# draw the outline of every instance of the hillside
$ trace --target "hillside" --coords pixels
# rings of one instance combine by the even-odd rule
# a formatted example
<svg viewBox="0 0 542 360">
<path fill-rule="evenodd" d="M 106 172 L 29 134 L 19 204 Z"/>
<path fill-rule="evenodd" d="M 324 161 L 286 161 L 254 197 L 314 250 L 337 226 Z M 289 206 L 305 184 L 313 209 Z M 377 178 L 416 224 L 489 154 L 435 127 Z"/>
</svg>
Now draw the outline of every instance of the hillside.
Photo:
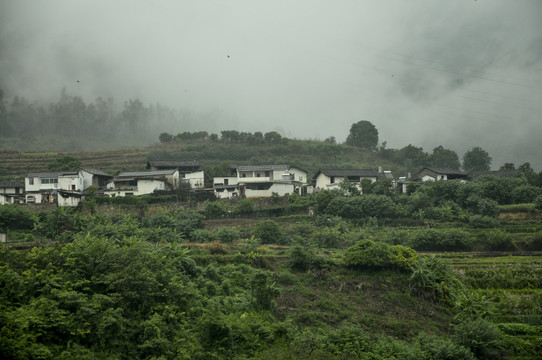
<svg viewBox="0 0 542 360">
<path fill-rule="evenodd" d="M 22 178 L 27 171 L 43 171 L 55 158 L 70 154 L 81 162 L 83 166 L 101 169 L 112 174 L 118 171 L 129 170 L 144 170 L 147 159 L 196 159 L 207 171 L 223 163 L 261 164 L 266 163 L 287 163 L 294 164 L 308 171 L 311 177 L 319 168 L 326 167 L 349 168 L 370 168 L 375 169 L 379 166 L 403 173 L 402 167 L 390 161 L 381 158 L 374 152 L 340 144 L 332 144 L 320 141 L 306 140 L 289 140 L 283 144 L 251 144 L 215 142 L 208 140 L 189 140 L 165 144 L 160 143 L 145 147 L 139 148 L 93 151 L 68 152 L 0 150 L 0 179 L 17 178 Z"/>
</svg>

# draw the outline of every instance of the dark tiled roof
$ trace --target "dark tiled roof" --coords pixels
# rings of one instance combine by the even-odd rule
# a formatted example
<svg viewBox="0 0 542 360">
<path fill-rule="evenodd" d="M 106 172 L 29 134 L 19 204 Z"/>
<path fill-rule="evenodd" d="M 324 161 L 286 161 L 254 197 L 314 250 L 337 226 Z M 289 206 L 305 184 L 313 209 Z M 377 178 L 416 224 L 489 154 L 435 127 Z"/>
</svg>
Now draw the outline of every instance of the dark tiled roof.
<svg viewBox="0 0 542 360">
<path fill-rule="evenodd" d="M 79 172 L 69 171 L 64 171 L 60 172 L 31 172 L 27 173 L 26 177 L 33 177 L 48 178 L 52 178 L 65 175 L 77 175 L 78 173 Z"/>
<path fill-rule="evenodd" d="M 524 174 L 523 173 L 522 170 L 518 169 L 513 169 L 515 170 L 503 170 L 491 171 L 477 172 L 473 172 L 469 174 L 472 179 L 482 176 L 492 176 L 505 178 L 508 177 L 516 177 Z"/>
<path fill-rule="evenodd" d="M 281 170 L 287 170 L 291 167 L 290 166 L 285 164 L 280 164 L 276 165 L 239 165 L 238 168 L 239 171 L 262 171 Z"/>
<path fill-rule="evenodd" d="M 315 179 L 321 173 L 329 177 L 331 176 L 344 177 L 379 177 L 380 175 L 377 170 L 367 169 L 321 169 L 316 172 L 313 178 Z"/>
<path fill-rule="evenodd" d="M 25 185 L 24 181 L 22 180 L 9 180 L 5 181 L 0 181 L 0 188 L 11 188 L 24 187 Z"/>
<path fill-rule="evenodd" d="M 91 168 L 81 168 L 81 170 L 83 170 L 91 174 L 96 175 L 102 176 L 113 177 L 113 176 L 102 171 L 97 169 Z"/>
<path fill-rule="evenodd" d="M 171 170 L 158 170 L 154 171 L 136 172 L 125 172 L 118 174 L 116 178 L 124 178 L 128 177 L 132 178 L 141 177 L 148 177 L 159 176 L 172 175 L 178 170 L 174 169 L 169 169 Z"/>
<path fill-rule="evenodd" d="M 423 168 L 422 171 L 426 169 L 434 172 L 438 174 L 455 175 L 467 175 L 467 173 L 456 169 L 446 168 Z"/>
</svg>

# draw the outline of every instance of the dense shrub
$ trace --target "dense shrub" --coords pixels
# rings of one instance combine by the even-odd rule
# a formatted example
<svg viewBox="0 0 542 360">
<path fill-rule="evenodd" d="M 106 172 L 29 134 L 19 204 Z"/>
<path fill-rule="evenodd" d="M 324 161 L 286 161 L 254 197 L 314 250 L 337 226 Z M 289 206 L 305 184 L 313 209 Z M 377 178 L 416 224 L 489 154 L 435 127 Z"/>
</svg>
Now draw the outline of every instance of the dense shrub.
<svg viewBox="0 0 542 360">
<path fill-rule="evenodd" d="M 488 359 L 495 358 L 495 351 L 501 347 L 502 336 L 497 326 L 486 320 L 482 319 L 477 320 L 462 322 L 455 327 L 454 332 L 454 338 L 457 343 L 468 348 L 480 359 Z"/>
<path fill-rule="evenodd" d="M 190 236 L 189 241 L 197 243 L 208 243 L 212 242 L 216 240 L 216 233 L 205 229 L 196 229 L 192 231 Z"/>
<path fill-rule="evenodd" d="M 175 229 L 186 238 L 190 238 L 190 234 L 197 229 L 202 229 L 204 226 L 203 219 L 203 215 L 194 210 L 190 209 L 178 209 L 171 211 L 174 218 Z"/>
<path fill-rule="evenodd" d="M 538 187 L 530 185 L 522 185 L 515 188 L 512 193 L 513 202 L 517 204 L 530 203 L 534 201 L 538 196 L 542 195 L 542 189 Z"/>
<path fill-rule="evenodd" d="M 355 219 L 370 217 L 381 218 L 388 218 L 402 215 L 401 214 L 399 207 L 390 197 L 382 195 L 361 195 L 363 196 L 345 197 L 337 197 L 330 201 L 330 202 L 326 209 L 326 213 L 330 215 L 339 216 L 344 218 Z"/>
<path fill-rule="evenodd" d="M 414 249 L 420 251 L 464 251 L 471 250 L 474 245 L 474 239 L 470 233 L 464 230 L 452 229 L 423 229 L 411 234 L 408 244 L 410 246 Z"/>
<path fill-rule="evenodd" d="M 539 210 L 542 210 L 542 195 L 540 195 L 536 197 L 534 201 L 535 204 L 535 208 Z"/>
<path fill-rule="evenodd" d="M 275 221 L 270 220 L 266 220 L 257 223 L 253 229 L 252 233 L 255 238 L 260 240 L 262 244 L 284 244 L 288 241 L 285 236 L 282 232 L 279 226 Z"/>
<path fill-rule="evenodd" d="M 28 210 L 20 206 L 16 205 L 11 205 L 8 204 L 4 205 L 0 205 L 0 229 L 5 231 L 8 230 L 32 230 L 34 222 L 32 217 L 32 213 Z"/>
<path fill-rule="evenodd" d="M 221 201 L 209 201 L 205 203 L 204 213 L 207 218 L 217 218 L 227 214 L 227 209 L 225 203 Z"/>
<path fill-rule="evenodd" d="M 412 273 L 409 279 L 409 286 L 411 290 L 419 296 L 434 301 L 451 301 L 455 297 L 459 290 L 461 284 L 457 279 L 450 268 L 439 258 L 434 256 L 420 258 L 413 268 Z"/>
<path fill-rule="evenodd" d="M 344 252 L 343 259 L 346 266 L 359 269 L 371 269 L 375 270 L 390 269 L 409 270 L 417 261 L 417 253 L 411 249 L 407 247 L 399 245 L 394 246 L 381 242 L 377 242 L 370 240 L 362 240 L 350 247 Z"/>
<path fill-rule="evenodd" d="M 322 259 L 318 256 L 316 252 L 312 247 L 308 247 L 297 244 L 292 246 L 288 252 L 289 258 L 289 266 L 293 269 L 297 270 L 304 271 L 308 270 L 314 267 L 319 268 L 322 263 Z"/>
<path fill-rule="evenodd" d="M 499 221 L 496 219 L 492 217 L 480 215 L 473 215 L 467 217 L 467 221 L 470 227 L 475 228 L 495 228 L 499 226 Z"/>
<path fill-rule="evenodd" d="M 311 236 L 312 243 L 316 244 L 320 247 L 325 248 L 336 248 L 341 246 L 344 240 L 344 236 L 342 232 L 336 227 L 323 227 L 313 232 Z"/>
<path fill-rule="evenodd" d="M 234 214 L 243 215 L 248 215 L 253 213 L 254 211 L 254 204 L 252 199 L 241 199 L 233 208 L 233 212 Z"/>
<path fill-rule="evenodd" d="M 222 242 L 225 243 L 231 243 L 239 239 L 240 235 L 239 231 L 237 229 L 229 227 L 222 227 L 217 231 L 216 232 L 216 238 Z"/>
<path fill-rule="evenodd" d="M 484 234 L 485 239 L 483 245 L 487 250 L 494 251 L 513 251 L 517 249 L 514 243 L 514 239 L 512 235 L 502 230 L 498 229 L 494 229 Z"/>
</svg>

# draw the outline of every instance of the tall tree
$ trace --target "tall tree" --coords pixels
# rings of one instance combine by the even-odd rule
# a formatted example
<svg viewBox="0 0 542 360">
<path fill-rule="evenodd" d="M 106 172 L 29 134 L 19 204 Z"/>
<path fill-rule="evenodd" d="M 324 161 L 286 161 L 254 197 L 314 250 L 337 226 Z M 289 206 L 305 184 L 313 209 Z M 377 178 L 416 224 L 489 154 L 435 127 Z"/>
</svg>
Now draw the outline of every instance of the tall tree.
<svg viewBox="0 0 542 360">
<path fill-rule="evenodd" d="M 362 148 L 374 150 L 378 143 L 378 131 L 374 125 L 370 121 L 363 120 L 356 123 L 351 126 L 350 132 L 346 140 L 346 144 Z"/>
<path fill-rule="evenodd" d="M 487 151 L 486 151 L 480 147 L 474 147 L 465 153 L 463 157 L 463 169 L 468 172 L 477 171 L 489 171 L 492 159 L 489 155 Z"/>
<path fill-rule="evenodd" d="M 456 152 L 448 149 L 442 148 L 444 146 L 440 145 L 434 148 L 429 160 L 432 167 L 448 168 L 456 170 L 460 169 L 460 163 L 459 158 Z"/>
</svg>

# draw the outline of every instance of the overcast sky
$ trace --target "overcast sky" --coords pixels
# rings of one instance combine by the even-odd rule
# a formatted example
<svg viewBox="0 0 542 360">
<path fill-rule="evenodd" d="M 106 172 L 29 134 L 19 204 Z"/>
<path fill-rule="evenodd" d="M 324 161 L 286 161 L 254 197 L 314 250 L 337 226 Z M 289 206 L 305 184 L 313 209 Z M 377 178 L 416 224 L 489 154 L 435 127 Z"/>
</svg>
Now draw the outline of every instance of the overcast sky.
<svg viewBox="0 0 542 360">
<path fill-rule="evenodd" d="M 57 100 L 63 86 L 72 95 L 80 95 L 90 102 L 97 97 L 114 97 L 117 102 L 138 98 L 146 104 L 157 103 L 194 112 L 219 114 L 213 126 L 207 122 L 201 130 L 278 131 L 288 137 L 322 139 L 332 135 L 344 142 L 352 123 L 367 119 L 377 127 L 381 139 L 394 149 L 413 143 L 428 152 L 438 145 L 454 150 L 461 156 L 473 146 L 482 146 L 494 158 L 493 167 L 497 168 L 505 162 L 520 164 L 527 161 L 540 171 L 542 163 L 542 0 L 462 0 L 286 1 L 224 0 L 218 1 L 2 0 L 0 6 L 0 86 L 8 98 L 17 95 L 34 100 Z"/>
</svg>

